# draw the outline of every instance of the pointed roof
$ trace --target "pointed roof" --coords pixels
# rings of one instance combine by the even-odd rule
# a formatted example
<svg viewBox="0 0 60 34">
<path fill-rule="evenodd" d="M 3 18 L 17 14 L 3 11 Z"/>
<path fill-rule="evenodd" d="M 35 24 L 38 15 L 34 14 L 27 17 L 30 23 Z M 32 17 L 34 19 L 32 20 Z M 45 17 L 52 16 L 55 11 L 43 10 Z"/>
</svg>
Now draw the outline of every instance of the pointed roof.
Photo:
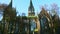
<svg viewBox="0 0 60 34">
<path fill-rule="evenodd" d="M 12 0 L 11 1 L 8 6 L 3 10 L 5 10 L 4 13 L 10 11 L 8 10 L 12 10 Z"/>
<path fill-rule="evenodd" d="M 28 10 L 30 11 L 34 11 L 34 9 L 33 5 L 32 0 L 30 0 L 30 5 Z"/>
<path fill-rule="evenodd" d="M 7 7 L 6 6 L 6 10 L 8 8 L 12 8 L 12 0 L 11 1 Z"/>
<path fill-rule="evenodd" d="M 40 13 L 43 14 L 47 14 L 47 12 L 44 8 L 43 6 L 42 9 Z"/>
<path fill-rule="evenodd" d="M 8 6 L 11 7 L 12 7 L 12 0 L 11 1 Z"/>
<path fill-rule="evenodd" d="M 32 1 L 33 0 L 30 0 L 30 6 L 33 6 Z"/>
<path fill-rule="evenodd" d="M 48 10 L 45 10 L 42 6 L 42 9 L 40 13 L 39 12 L 39 17 L 46 16 L 50 18 L 50 16 L 47 11 Z"/>
</svg>

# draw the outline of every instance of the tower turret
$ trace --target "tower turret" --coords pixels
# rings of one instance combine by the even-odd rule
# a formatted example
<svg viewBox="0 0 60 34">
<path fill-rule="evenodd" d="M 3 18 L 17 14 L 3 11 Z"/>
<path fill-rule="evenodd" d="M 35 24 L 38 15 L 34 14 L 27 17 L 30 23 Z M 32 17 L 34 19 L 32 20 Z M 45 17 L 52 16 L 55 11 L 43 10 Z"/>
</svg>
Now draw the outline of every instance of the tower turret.
<svg viewBox="0 0 60 34">
<path fill-rule="evenodd" d="M 28 9 L 28 16 L 34 16 L 35 14 L 35 12 L 33 11 L 35 11 L 34 8 L 33 3 L 32 5 L 32 0 L 30 0 L 30 5 Z"/>
</svg>

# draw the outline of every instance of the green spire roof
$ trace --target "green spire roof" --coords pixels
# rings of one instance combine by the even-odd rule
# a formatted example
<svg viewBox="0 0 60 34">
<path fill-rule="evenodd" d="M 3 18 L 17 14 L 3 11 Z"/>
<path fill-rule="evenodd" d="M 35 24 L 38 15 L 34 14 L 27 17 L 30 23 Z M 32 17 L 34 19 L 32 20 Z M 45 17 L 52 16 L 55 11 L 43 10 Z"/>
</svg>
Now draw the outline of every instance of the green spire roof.
<svg viewBox="0 0 60 34">
<path fill-rule="evenodd" d="M 30 0 L 30 5 L 28 10 L 30 11 L 34 11 L 34 9 L 33 5 L 32 0 Z"/>
<path fill-rule="evenodd" d="M 8 7 L 12 7 L 12 0 L 11 1 L 8 6 Z"/>
</svg>

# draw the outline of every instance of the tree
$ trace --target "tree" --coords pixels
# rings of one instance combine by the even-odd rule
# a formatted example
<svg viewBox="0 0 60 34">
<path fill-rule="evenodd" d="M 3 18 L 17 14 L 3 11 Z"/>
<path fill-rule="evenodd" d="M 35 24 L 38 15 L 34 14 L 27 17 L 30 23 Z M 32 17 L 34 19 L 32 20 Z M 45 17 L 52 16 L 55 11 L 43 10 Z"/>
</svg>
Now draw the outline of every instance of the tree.
<svg viewBox="0 0 60 34">
<path fill-rule="evenodd" d="M 59 6 L 55 3 L 54 3 L 50 6 L 52 7 L 51 10 L 56 10 L 54 11 L 58 14 L 56 15 L 59 15 Z"/>
</svg>

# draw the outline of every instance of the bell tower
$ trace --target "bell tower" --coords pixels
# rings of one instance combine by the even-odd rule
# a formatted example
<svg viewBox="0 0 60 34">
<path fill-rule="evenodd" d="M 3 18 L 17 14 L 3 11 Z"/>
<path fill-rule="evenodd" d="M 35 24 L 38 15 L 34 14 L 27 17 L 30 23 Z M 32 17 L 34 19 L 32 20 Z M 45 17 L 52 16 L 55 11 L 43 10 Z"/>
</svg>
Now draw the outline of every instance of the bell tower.
<svg viewBox="0 0 60 34">
<path fill-rule="evenodd" d="M 35 13 L 34 10 L 35 12 L 34 7 L 32 1 L 33 0 L 30 0 L 30 5 L 28 9 L 28 16 L 34 16 L 35 14 Z"/>
</svg>

